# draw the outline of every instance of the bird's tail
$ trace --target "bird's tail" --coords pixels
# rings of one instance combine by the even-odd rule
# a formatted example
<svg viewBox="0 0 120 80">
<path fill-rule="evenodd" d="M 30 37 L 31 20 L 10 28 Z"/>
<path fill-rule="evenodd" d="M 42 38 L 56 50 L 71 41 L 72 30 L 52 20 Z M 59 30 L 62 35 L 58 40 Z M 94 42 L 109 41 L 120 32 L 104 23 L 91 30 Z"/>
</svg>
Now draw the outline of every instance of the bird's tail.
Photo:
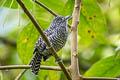
<svg viewBox="0 0 120 80">
<path fill-rule="evenodd" d="M 34 55 L 30 64 L 31 66 L 31 71 L 36 75 L 38 75 L 39 69 L 40 71 L 40 66 L 42 58 L 42 54 L 41 56 L 37 50 L 36 52 L 35 50 Z"/>
</svg>

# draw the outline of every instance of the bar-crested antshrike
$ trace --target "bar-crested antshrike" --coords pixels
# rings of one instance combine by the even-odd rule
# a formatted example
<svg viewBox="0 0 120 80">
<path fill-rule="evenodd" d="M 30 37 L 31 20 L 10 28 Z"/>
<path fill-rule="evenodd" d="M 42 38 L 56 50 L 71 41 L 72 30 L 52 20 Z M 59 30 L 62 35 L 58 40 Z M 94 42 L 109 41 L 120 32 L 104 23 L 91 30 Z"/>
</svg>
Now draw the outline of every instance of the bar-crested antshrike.
<svg viewBox="0 0 120 80">
<path fill-rule="evenodd" d="M 65 44 L 67 40 L 68 34 L 67 25 L 68 27 L 68 21 L 71 17 L 71 15 L 67 15 L 69 16 L 56 16 L 52 21 L 52 22 L 48 28 L 48 30 L 47 28 L 44 32 L 48 38 L 48 40 L 50 41 L 52 48 L 53 46 L 56 51 L 57 52 L 64 47 Z M 32 59 L 31 64 L 30 62 L 32 72 L 36 75 L 38 75 L 38 73 L 40 69 L 41 60 L 43 59 L 45 62 L 50 56 L 51 58 L 52 54 L 49 48 L 41 37 L 40 37 L 37 42 L 34 49 L 34 55 Z"/>
</svg>

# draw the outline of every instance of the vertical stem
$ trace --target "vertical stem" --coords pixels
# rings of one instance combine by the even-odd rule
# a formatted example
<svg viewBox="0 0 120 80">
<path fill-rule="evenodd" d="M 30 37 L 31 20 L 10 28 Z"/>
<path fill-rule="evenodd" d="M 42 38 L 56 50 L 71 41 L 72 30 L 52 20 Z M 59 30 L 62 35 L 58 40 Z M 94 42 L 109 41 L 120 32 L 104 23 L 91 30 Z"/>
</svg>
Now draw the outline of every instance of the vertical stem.
<svg viewBox="0 0 120 80">
<path fill-rule="evenodd" d="M 78 60 L 78 56 L 77 52 L 78 54 L 77 47 L 77 43 L 78 45 L 77 40 L 77 29 L 79 22 L 80 7 L 81 0 L 75 0 L 74 8 L 72 21 L 71 32 L 71 70 L 72 74 L 71 72 L 72 76 L 72 80 L 81 80 L 80 74 L 79 71 Z"/>
</svg>

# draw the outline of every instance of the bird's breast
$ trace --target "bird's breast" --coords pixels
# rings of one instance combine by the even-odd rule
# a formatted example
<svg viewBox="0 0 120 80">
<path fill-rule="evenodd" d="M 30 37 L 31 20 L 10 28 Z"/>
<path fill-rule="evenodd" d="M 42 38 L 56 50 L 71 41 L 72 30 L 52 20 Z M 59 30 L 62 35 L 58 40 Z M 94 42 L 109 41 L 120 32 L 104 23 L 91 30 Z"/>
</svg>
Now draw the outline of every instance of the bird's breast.
<svg viewBox="0 0 120 80">
<path fill-rule="evenodd" d="M 62 30 L 58 30 L 56 33 L 56 37 L 55 35 L 52 43 L 53 48 L 54 47 L 57 52 L 62 48 L 63 48 L 67 40 L 68 35 L 68 31 L 64 29 Z"/>
</svg>

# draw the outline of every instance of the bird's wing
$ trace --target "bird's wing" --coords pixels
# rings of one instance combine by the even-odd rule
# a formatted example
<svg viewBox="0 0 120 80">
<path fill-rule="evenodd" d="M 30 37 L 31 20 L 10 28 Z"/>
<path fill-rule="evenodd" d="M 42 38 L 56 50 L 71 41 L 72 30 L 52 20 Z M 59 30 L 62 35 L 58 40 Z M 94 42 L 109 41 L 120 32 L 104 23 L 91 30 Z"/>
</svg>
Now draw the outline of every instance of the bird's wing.
<svg viewBox="0 0 120 80">
<path fill-rule="evenodd" d="M 58 25 L 54 24 L 50 24 L 50 25 L 44 32 L 48 37 L 54 33 L 56 29 L 56 26 Z"/>
<path fill-rule="evenodd" d="M 42 53 L 46 48 L 46 45 L 42 38 L 40 37 L 37 42 L 35 46 L 33 54 L 34 52 L 35 54 L 36 49 L 37 50 Z"/>
</svg>

